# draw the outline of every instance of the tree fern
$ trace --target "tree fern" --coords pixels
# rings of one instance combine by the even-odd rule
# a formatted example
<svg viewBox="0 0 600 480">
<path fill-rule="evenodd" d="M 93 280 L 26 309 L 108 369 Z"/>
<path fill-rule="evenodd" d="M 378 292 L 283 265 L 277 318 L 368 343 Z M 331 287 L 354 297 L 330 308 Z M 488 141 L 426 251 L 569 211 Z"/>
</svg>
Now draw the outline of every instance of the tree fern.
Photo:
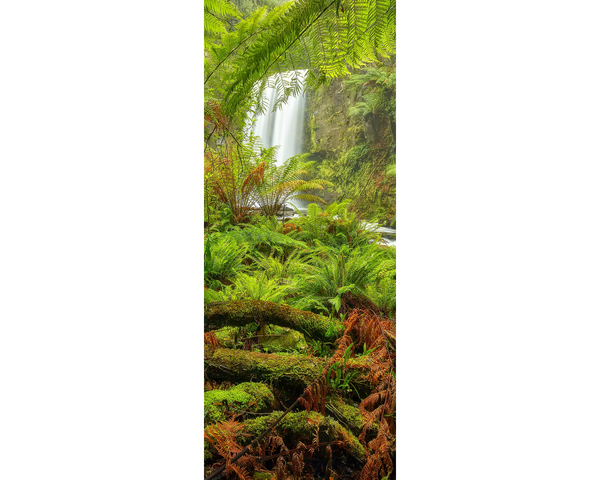
<svg viewBox="0 0 600 480">
<path fill-rule="evenodd" d="M 386 58 L 395 52 L 395 2 L 388 0 L 298 0 L 266 12 L 255 13 L 246 21 L 240 21 L 239 31 L 222 35 L 220 46 L 213 48 L 207 79 L 216 75 L 224 82 L 224 112 L 231 114 L 252 95 L 255 85 L 275 74 L 282 74 L 286 71 L 309 68 L 308 83 L 315 86 L 326 80 L 346 75 L 349 67 L 358 67 L 376 59 L 378 54 Z M 283 94 L 293 94 L 296 89 L 290 80 L 280 76 Z M 224 74 L 217 75 L 217 69 L 222 69 Z M 228 62 L 222 62 L 227 56 Z"/>
<path fill-rule="evenodd" d="M 333 186 L 330 182 L 321 179 L 305 180 L 301 178 L 308 173 L 308 168 L 315 162 L 306 162 L 307 154 L 300 154 L 287 159 L 281 166 L 277 166 L 274 162 L 269 165 L 265 173 L 264 179 L 260 186 L 256 189 L 256 202 L 262 210 L 265 215 L 275 215 L 288 201 L 296 199 L 325 203 L 320 197 L 312 194 L 305 193 L 306 190 L 317 189 L 323 189 L 324 186 Z"/>
</svg>

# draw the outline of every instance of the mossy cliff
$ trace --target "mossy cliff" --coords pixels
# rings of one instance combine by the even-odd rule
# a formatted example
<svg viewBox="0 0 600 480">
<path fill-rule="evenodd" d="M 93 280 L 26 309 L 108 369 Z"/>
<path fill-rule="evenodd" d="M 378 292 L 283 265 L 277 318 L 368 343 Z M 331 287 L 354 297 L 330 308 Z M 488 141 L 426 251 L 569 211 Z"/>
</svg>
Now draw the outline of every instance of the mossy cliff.
<svg viewBox="0 0 600 480">
<path fill-rule="evenodd" d="M 368 216 L 374 216 L 381 222 L 392 224 L 395 220 L 395 176 L 387 171 L 395 162 L 395 65 L 392 60 L 333 81 L 314 90 L 308 90 L 304 137 L 305 141 L 304 150 L 311 153 L 309 159 L 316 161 L 312 175 L 333 182 L 334 186 L 318 193 L 327 203 L 349 198 L 354 200 L 357 208 Z"/>
</svg>

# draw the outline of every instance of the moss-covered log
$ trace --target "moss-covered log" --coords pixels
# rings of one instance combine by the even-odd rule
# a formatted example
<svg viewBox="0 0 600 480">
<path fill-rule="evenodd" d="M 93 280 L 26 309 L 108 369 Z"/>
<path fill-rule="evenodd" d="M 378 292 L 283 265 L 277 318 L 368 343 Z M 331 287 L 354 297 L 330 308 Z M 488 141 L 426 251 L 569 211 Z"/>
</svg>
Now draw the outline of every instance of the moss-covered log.
<svg viewBox="0 0 600 480">
<path fill-rule="evenodd" d="M 299 440 L 306 445 L 311 444 L 318 428 L 319 442 L 344 441 L 346 449 L 360 459 L 364 459 L 365 453 L 364 448 L 353 434 L 330 417 L 325 417 L 316 412 L 302 412 L 290 413 L 275 427 L 274 432 L 281 436 L 289 449 L 295 448 Z M 247 420 L 243 423 L 244 427 L 236 441 L 241 445 L 247 445 L 255 438 L 261 435 L 283 412 L 275 412 L 255 419 Z M 205 458 L 214 459 L 217 455 L 216 450 L 205 440 Z M 210 435 L 211 429 L 218 429 L 219 425 L 207 426 L 204 431 Z"/>
<path fill-rule="evenodd" d="M 345 426 L 353 433 L 358 437 L 362 431 L 364 418 L 360 412 L 359 408 L 343 401 L 341 397 L 331 396 L 327 401 L 326 405 L 327 411 L 331 413 L 341 424 Z M 378 425 L 377 421 L 370 429 L 374 434 L 376 432 Z"/>
<path fill-rule="evenodd" d="M 288 306 L 277 304 L 273 302 L 254 300 L 238 300 L 240 301 L 218 302 L 206 305 L 204 311 L 204 331 L 216 330 L 228 326 L 241 326 L 256 322 L 261 322 L 291 328 L 302 333 L 309 338 L 324 341 L 333 341 L 340 337 L 344 330 L 343 322 L 309 312 L 294 309 Z"/>
<path fill-rule="evenodd" d="M 221 348 L 205 347 L 205 373 L 211 378 L 216 380 L 243 381 L 250 379 L 286 386 L 308 386 L 320 376 L 329 361 L 327 358 L 311 357 L 305 355 L 285 354 L 270 354 Z M 367 356 L 348 360 L 348 373 L 355 372 L 359 373 L 353 378 L 352 383 L 362 393 L 368 393 L 370 387 L 366 379 L 371 366 L 371 361 Z"/>
</svg>

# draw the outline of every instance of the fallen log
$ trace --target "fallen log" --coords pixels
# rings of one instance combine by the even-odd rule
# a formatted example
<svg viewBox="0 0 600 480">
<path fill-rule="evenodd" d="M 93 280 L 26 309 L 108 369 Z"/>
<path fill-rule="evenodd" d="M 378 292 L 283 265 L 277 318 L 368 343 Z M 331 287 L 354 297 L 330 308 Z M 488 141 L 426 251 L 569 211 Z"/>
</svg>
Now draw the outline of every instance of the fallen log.
<svg viewBox="0 0 600 480">
<path fill-rule="evenodd" d="M 217 302 L 206 305 L 204 311 L 204 332 L 210 331 L 229 326 L 243 326 L 248 324 L 261 322 L 290 328 L 300 332 L 310 338 L 323 341 L 333 342 L 341 336 L 345 328 L 342 322 L 309 312 L 294 309 L 285 305 L 279 305 L 273 302 L 254 300 L 238 300 L 240 301 Z"/>
<path fill-rule="evenodd" d="M 306 387 L 318 379 L 330 360 L 326 358 L 289 354 L 269 354 L 247 351 L 205 346 L 205 372 L 209 378 L 216 380 L 239 381 L 262 381 L 283 386 L 297 386 Z M 371 387 L 367 379 L 373 361 L 367 357 L 348 359 L 347 366 L 347 374 L 356 373 L 351 383 L 360 391 L 369 393 Z"/>
</svg>

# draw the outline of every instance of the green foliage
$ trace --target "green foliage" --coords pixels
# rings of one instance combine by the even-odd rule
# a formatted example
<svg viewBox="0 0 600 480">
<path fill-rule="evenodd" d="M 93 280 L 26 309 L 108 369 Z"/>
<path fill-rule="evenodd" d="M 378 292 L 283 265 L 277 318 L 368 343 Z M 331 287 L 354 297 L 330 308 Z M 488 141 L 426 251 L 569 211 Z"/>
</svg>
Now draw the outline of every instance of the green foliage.
<svg viewBox="0 0 600 480">
<path fill-rule="evenodd" d="M 316 255 L 312 257 L 303 274 L 299 276 L 296 291 L 300 294 L 297 298 L 290 300 L 290 304 L 296 308 L 304 310 L 319 310 L 339 312 L 343 295 L 350 292 L 355 295 L 367 296 L 367 285 L 378 283 L 382 275 L 390 266 L 390 261 L 383 258 L 383 248 L 375 244 L 353 249 L 346 247 L 338 249 L 326 247 L 321 247 Z"/>
<path fill-rule="evenodd" d="M 224 301 L 235 300 L 258 300 L 269 301 L 277 303 L 282 303 L 290 291 L 290 286 L 280 284 L 275 280 L 267 278 L 267 276 L 262 272 L 254 276 L 244 273 L 239 273 L 235 278 L 232 285 L 224 286 L 220 290 L 206 289 L 204 292 L 205 300 L 205 304 Z"/>
<path fill-rule="evenodd" d="M 232 237 L 219 233 L 209 235 L 205 236 L 204 265 L 204 275 L 205 283 L 212 285 L 216 282 L 221 282 L 236 276 L 239 272 L 243 270 L 242 261 L 246 254 L 248 249 L 248 245 L 244 243 L 238 244 Z"/>
<path fill-rule="evenodd" d="M 221 35 L 219 44 L 210 45 L 205 60 L 205 84 L 211 79 L 217 77 L 222 89 L 224 98 L 223 110 L 228 114 L 233 113 L 260 91 L 254 90 L 256 84 L 262 81 L 263 89 L 269 76 L 276 74 L 277 88 L 284 97 L 298 92 L 293 79 L 285 78 L 284 72 L 301 68 L 309 68 L 308 84 L 315 86 L 329 79 L 343 76 L 348 73 L 348 66 L 357 67 L 377 59 L 378 55 L 386 58 L 395 52 L 395 2 L 391 0 L 352 0 L 342 3 L 338 0 L 297 0 L 269 10 L 260 8 L 238 23 L 235 30 Z"/>
<path fill-rule="evenodd" d="M 335 345 L 328 343 L 316 340 L 310 339 L 306 339 L 312 352 L 312 354 L 318 357 L 323 357 L 330 356 L 335 349 Z"/>
<path fill-rule="evenodd" d="M 287 3 L 287 0 L 232 0 L 232 3 L 237 7 L 245 18 L 258 9 L 262 7 L 266 7 L 267 11 L 277 6 Z"/>
<path fill-rule="evenodd" d="M 301 250 L 296 250 L 286 257 L 282 256 L 267 255 L 257 252 L 250 256 L 255 262 L 254 267 L 263 272 L 269 279 L 273 279 L 283 283 L 291 283 L 291 279 L 303 272 L 305 264 L 303 260 L 307 255 Z"/>
<path fill-rule="evenodd" d="M 297 238 L 316 245 L 346 246 L 353 247 L 366 245 L 379 239 L 379 235 L 375 233 L 377 224 L 370 225 L 365 221 L 359 218 L 356 213 L 349 210 L 350 199 L 340 203 L 334 202 L 323 210 L 317 204 L 309 204 L 307 208 L 307 214 L 293 220 L 292 223 L 300 227 L 301 231 L 296 234 Z"/>
<path fill-rule="evenodd" d="M 218 34 L 226 33 L 226 29 L 227 21 L 232 18 L 240 18 L 240 13 L 233 4 L 226 0 L 204 0 L 204 29 L 205 37 L 212 38 Z"/>
<path fill-rule="evenodd" d="M 395 177 L 396 175 L 396 165 L 394 164 L 390 164 L 386 169 L 386 175 L 390 177 Z"/>
<path fill-rule="evenodd" d="M 245 224 L 242 226 L 236 226 L 226 233 L 239 243 L 247 243 L 255 251 L 262 251 L 268 254 L 272 252 L 282 254 L 291 253 L 294 249 L 307 250 L 306 244 L 300 241 L 294 239 L 289 236 L 271 229 L 268 225 L 255 225 Z"/>
<path fill-rule="evenodd" d="M 225 205 L 215 202 L 208 204 L 205 201 L 205 220 L 207 227 L 206 232 L 211 233 L 219 232 L 223 233 L 231 229 L 235 221 L 233 214 L 230 208 Z"/>
<path fill-rule="evenodd" d="M 345 374 L 343 370 L 343 366 L 336 362 L 330 368 L 328 372 L 328 376 L 329 386 L 334 389 L 346 390 L 350 390 L 351 382 L 359 373 L 355 371 L 351 372 Z"/>
<path fill-rule="evenodd" d="M 363 346 L 363 351 L 361 352 L 356 353 L 356 357 L 359 358 L 363 356 L 367 356 L 377 349 L 376 348 L 367 349 L 366 343 L 364 343 Z"/>
<path fill-rule="evenodd" d="M 263 181 L 257 188 L 257 203 L 266 216 L 275 215 L 290 200 L 296 199 L 317 202 L 325 203 L 322 199 L 313 194 L 303 193 L 307 190 L 316 189 L 323 189 L 324 186 L 333 186 L 330 182 L 320 179 L 306 180 L 301 177 L 309 173 L 307 169 L 315 162 L 307 162 L 305 161 L 308 154 L 300 154 L 287 159 L 281 166 L 277 166 L 275 162 L 269 165 L 265 173 Z"/>
<path fill-rule="evenodd" d="M 394 279 L 389 277 L 382 278 L 382 280 L 375 284 L 368 285 L 366 289 L 366 296 L 379 308 L 380 308 L 385 315 L 391 317 L 395 317 L 396 301 L 396 283 Z"/>
</svg>

